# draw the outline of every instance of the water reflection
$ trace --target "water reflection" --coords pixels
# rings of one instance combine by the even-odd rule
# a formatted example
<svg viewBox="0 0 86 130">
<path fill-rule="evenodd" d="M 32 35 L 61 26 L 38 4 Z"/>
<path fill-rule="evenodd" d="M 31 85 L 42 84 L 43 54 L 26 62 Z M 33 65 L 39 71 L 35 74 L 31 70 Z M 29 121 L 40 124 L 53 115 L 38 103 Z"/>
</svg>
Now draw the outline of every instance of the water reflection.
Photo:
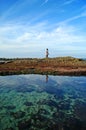
<svg viewBox="0 0 86 130">
<path fill-rule="evenodd" d="M 86 77 L 78 77 L 50 76 L 46 75 L 46 83 L 45 80 L 45 76 L 39 75 L 19 75 L 17 76 L 8 76 L 0 77 L 0 130 L 51 130 L 85 130 L 86 128 Z"/>
<path fill-rule="evenodd" d="M 48 81 L 48 75 L 46 75 L 46 84 Z"/>
</svg>

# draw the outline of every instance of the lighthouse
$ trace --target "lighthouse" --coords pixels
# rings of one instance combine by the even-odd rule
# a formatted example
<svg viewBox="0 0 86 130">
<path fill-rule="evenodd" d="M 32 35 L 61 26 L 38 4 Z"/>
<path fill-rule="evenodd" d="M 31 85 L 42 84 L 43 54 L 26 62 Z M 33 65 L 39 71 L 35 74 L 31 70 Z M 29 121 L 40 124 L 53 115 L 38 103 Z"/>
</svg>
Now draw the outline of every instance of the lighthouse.
<svg viewBox="0 0 86 130">
<path fill-rule="evenodd" d="M 47 47 L 46 52 L 46 58 L 48 58 L 49 52 Z"/>
</svg>

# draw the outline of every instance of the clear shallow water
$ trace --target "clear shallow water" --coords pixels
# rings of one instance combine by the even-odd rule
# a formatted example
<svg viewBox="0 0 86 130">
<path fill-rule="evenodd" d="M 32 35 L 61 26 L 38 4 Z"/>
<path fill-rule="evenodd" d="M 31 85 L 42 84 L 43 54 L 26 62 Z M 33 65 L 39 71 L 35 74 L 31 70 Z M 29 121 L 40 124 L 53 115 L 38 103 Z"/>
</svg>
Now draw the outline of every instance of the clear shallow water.
<svg viewBox="0 0 86 130">
<path fill-rule="evenodd" d="M 86 130 L 86 77 L 76 77 L 60 76 L 56 76 L 28 75 L 16 75 L 14 76 L 0 76 L 0 130 Z"/>
</svg>

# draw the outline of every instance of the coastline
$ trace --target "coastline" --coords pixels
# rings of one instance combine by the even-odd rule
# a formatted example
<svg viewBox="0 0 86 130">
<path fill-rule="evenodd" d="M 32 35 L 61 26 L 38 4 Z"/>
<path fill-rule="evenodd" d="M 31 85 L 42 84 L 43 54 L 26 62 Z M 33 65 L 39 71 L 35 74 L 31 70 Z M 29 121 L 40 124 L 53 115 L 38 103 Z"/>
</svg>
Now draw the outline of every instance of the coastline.
<svg viewBox="0 0 86 130">
<path fill-rule="evenodd" d="M 8 75 L 25 74 L 36 74 L 51 75 L 55 75 L 72 76 L 86 76 L 86 60 L 76 58 L 72 57 L 71 57 L 67 56 L 69 57 L 64 57 L 48 58 L 39 59 L 37 58 L 30 58 L 14 59 L 6 59 L 2 62 L 0 64 L 0 75 Z"/>
</svg>

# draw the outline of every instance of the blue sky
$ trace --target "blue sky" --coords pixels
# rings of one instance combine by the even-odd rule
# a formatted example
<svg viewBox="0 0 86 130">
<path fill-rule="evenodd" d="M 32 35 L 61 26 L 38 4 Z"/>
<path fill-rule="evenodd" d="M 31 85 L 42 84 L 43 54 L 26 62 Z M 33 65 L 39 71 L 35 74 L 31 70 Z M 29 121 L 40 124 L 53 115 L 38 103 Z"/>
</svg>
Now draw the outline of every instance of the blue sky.
<svg viewBox="0 0 86 130">
<path fill-rule="evenodd" d="M 0 0 L 0 57 L 36 57 L 41 58 L 45 57 L 45 51 L 47 47 L 49 50 L 50 57 L 66 56 L 81 57 L 86 57 L 86 0 Z"/>
</svg>

